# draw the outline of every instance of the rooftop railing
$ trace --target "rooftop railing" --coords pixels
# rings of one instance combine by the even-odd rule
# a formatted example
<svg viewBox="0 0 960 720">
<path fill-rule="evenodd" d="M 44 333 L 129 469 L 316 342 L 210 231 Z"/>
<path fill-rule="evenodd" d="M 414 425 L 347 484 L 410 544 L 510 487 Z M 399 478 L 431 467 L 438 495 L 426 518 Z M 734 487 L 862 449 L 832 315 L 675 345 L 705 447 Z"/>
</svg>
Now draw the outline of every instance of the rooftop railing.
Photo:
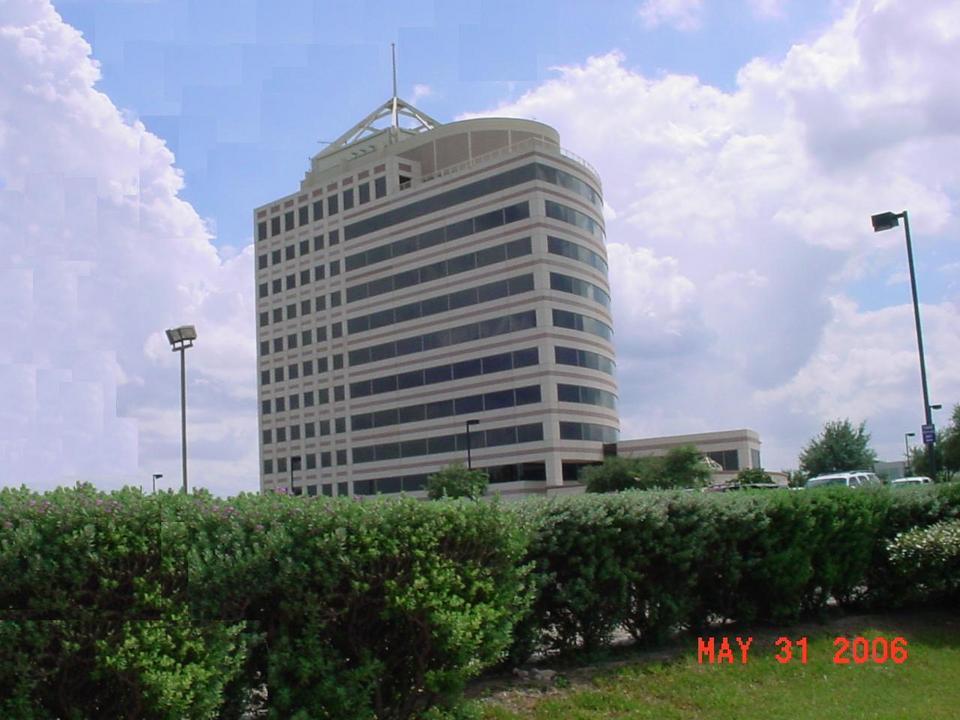
<svg viewBox="0 0 960 720">
<path fill-rule="evenodd" d="M 418 184 L 445 177 L 494 161 L 498 159 L 533 151 L 538 151 L 561 156 L 582 166 L 593 176 L 597 183 L 598 188 L 602 193 L 602 184 L 598 171 L 587 161 L 578 155 L 555 144 L 537 137 L 533 137 L 522 141 L 487 152 L 456 164 L 450 165 L 425 175 L 418 179 Z M 411 186 L 411 180 L 401 184 L 400 189 L 405 189 Z"/>
</svg>

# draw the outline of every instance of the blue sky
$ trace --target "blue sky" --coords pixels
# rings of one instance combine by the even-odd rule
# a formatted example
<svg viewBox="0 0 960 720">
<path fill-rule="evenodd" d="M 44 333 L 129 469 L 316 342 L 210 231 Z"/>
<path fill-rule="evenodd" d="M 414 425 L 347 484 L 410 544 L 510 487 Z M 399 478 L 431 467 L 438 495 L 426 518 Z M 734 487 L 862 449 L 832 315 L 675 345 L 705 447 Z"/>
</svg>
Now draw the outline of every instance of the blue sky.
<svg viewBox="0 0 960 720">
<path fill-rule="evenodd" d="M 442 123 L 472 115 L 529 116 L 558 128 L 563 145 L 591 161 L 603 177 L 623 438 L 749 427 L 759 432 L 768 469 L 796 468 L 798 452 L 828 419 L 865 420 L 881 458 L 899 459 L 905 431 L 919 431 L 923 412 L 902 232 L 872 233 L 870 213 L 911 210 L 932 402 L 960 402 L 960 248 L 957 231 L 960 196 L 960 6 L 953 0 L 634 0 L 630 2 L 331 2 L 7 0 L 0 13 L 0 165 L 0 335 L 18 338 L 0 353 L 0 483 L 47 487 L 86 478 L 108 488 L 158 473 L 179 478 L 179 369 L 161 330 L 192 321 L 201 335 L 190 355 L 189 416 L 193 478 L 221 494 L 258 489 L 252 209 L 297 189 L 310 157 L 390 96 L 390 43 L 397 43 L 399 94 Z"/>
<path fill-rule="evenodd" d="M 83 32 L 103 70 L 99 88 L 166 142 L 187 180 L 182 196 L 217 227 L 216 245 L 236 245 L 250 239 L 249 209 L 287 192 L 304 172 L 307 157 L 322 147 L 318 140 L 333 140 L 391 94 L 390 42 L 397 45 L 400 96 L 411 99 L 416 85 L 427 85 L 432 92 L 416 104 L 442 122 L 514 99 L 556 74 L 551 67 L 578 63 L 590 56 L 621 49 L 629 67 L 652 78 L 665 72 L 691 74 L 719 88 L 733 89 L 739 67 L 755 56 L 780 56 L 794 43 L 808 38 L 823 28 L 836 13 L 827 2 L 786 3 L 781 17 L 763 17 L 745 2 L 729 1 L 705 6 L 699 32 L 687 32 L 668 25 L 648 29 L 638 14 L 638 2 L 409 2 L 253 2 L 246 0 L 187 2 L 107 2 L 86 0 L 54 4 L 67 22 Z"/>
</svg>

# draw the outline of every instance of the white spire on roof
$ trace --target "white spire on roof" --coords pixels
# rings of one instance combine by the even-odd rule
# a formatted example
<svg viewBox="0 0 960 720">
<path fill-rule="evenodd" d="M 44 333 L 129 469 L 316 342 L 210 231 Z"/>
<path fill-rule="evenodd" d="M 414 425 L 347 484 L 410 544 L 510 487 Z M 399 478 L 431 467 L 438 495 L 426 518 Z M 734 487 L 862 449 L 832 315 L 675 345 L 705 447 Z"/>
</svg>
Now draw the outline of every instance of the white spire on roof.
<svg viewBox="0 0 960 720">
<path fill-rule="evenodd" d="M 394 143 L 400 140 L 402 135 L 408 135 L 431 130 L 437 127 L 440 123 L 404 100 L 398 97 L 397 88 L 395 44 L 391 43 L 393 92 L 392 97 L 378 107 L 362 120 L 328 145 L 316 158 L 331 155 L 345 148 L 373 136 L 389 130 L 389 142 Z M 377 122 L 387 117 L 391 119 L 388 127 L 378 127 Z M 401 116 L 413 122 L 406 127 L 400 127 Z"/>
</svg>

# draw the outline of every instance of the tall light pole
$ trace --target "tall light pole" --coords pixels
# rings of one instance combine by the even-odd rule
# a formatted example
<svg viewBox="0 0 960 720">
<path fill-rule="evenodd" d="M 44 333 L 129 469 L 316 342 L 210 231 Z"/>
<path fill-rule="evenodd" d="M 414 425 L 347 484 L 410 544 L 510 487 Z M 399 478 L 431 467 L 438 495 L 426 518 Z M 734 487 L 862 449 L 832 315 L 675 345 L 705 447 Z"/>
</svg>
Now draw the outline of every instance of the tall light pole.
<svg viewBox="0 0 960 720">
<path fill-rule="evenodd" d="M 185 350 L 193 346 L 193 342 L 197 337 L 195 327 L 191 325 L 166 330 L 166 334 L 174 352 L 180 351 L 181 357 L 181 419 L 182 441 L 182 489 L 184 493 L 188 493 L 186 433 L 186 413 Z"/>
<path fill-rule="evenodd" d="M 468 470 L 472 470 L 471 445 L 471 434 L 470 427 L 479 424 L 479 420 L 475 419 L 472 419 L 465 422 L 466 430 L 467 458 L 468 464 Z"/>
<path fill-rule="evenodd" d="M 163 478 L 163 474 L 156 473 L 152 475 L 152 491 L 154 495 L 156 492 L 156 483 L 157 479 Z"/>
<path fill-rule="evenodd" d="M 903 217 L 915 321 L 921 376 L 923 398 L 925 415 L 925 425 L 922 439 L 926 445 L 931 469 L 934 476 L 936 475 L 935 461 L 934 437 L 935 429 L 932 422 L 932 410 L 929 400 L 919 307 L 908 215 L 907 210 L 900 213 L 887 212 L 873 215 L 871 219 L 874 231 L 878 232 L 890 229 L 899 225 L 899 219 Z"/>
</svg>

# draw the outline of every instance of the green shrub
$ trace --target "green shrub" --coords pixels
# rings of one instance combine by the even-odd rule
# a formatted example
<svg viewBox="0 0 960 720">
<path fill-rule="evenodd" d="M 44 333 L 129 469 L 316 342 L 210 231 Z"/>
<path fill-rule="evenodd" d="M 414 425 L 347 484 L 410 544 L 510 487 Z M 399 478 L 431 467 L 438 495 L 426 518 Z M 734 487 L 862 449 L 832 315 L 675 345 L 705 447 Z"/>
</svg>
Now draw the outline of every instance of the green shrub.
<svg viewBox="0 0 960 720">
<path fill-rule="evenodd" d="M 0 614 L 0 717 L 75 718 L 106 717 L 196 718 L 239 717 L 254 690 L 266 683 L 270 718 L 413 718 L 432 706 L 455 707 L 465 681 L 502 658 L 523 605 L 525 535 L 496 504 L 455 501 L 430 505 L 409 499 L 364 502 L 250 495 L 222 501 L 205 494 L 144 496 L 131 490 L 105 495 L 85 488 L 38 495 L 22 490 L 0 490 Z"/>
<path fill-rule="evenodd" d="M 244 495 L 225 501 L 206 494 L 144 496 L 133 490 L 102 495 L 87 487 L 38 495 L 23 489 L 0 492 L 0 718 L 238 718 L 264 684 L 269 718 L 399 719 L 463 714 L 459 702 L 465 681 L 500 661 L 522 662 L 535 651 L 602 650 L 621 628 L 643 642 L 658 642 L 676 628 L 698 628 L 719 620 L 784 622 L 821 609 L 832 597 L 844 603 L 868 601 L 877 607 L 957 598 L 960 485 L 940 485 L 905 489 L 707 494 L 679 491 L 631 492 L 542 499 L 507 505 L 459 500 L 428 504 L 408 498 L 357 500 Z"/>
<path fill-rule="evenodd" d="M 900 597 L 903 602 L 930 601 L 954 601 L 960 598 L 960 521 L 944 521 L 928 527 L 915 529 L 899 534 L 887 544 L 888 555 L 901 592 Z"/>
<path fill-rule="evenodd" d="M 489 483 L 489 477 L 487 473 L 480 470 L 470 470 L 459 463 L 454 463 L 428 477 L 426 486 L 427 494 L 430 499 L 453 498 L 466 498 L 476 500 L 483 496 Z"/>
</svg>

